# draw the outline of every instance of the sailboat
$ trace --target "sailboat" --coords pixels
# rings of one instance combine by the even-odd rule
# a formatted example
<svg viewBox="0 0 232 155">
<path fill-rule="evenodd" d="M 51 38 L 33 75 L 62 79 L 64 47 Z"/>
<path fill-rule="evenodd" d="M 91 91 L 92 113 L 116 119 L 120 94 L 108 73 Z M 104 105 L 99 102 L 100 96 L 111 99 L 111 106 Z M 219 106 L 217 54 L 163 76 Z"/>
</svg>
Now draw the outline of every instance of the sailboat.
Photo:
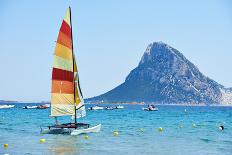
<svg viewBox="0 0 232 155">
<path fill-rule="evenodd" d="M 80 85 L 78 71 L 75 57 L 73 49 L 72 25 L 71 14 L 71 8 L 69 7 L 63 20 L 60 29 L 58 37 L 54 54 L 54 57 L 52 73 L 52 79 L 51 102 L 51 117 L 55 117 L 56 124 L 45 129 L 41 129 L 41 133 L 46 134 L 65 134 L 76 135 L 84 133 L 95 132 L 99 132 L 101 128 L 101 124 L 92 127 L 88 124 L 82 123 L 77 123 L 77 119 L 81 117 L 85 117 L 86 115 L 85 107 Z M 63 116 L 71 116 L 75 121 L 74 123 L 58 124 L 58 118 Z"/>
</svg>

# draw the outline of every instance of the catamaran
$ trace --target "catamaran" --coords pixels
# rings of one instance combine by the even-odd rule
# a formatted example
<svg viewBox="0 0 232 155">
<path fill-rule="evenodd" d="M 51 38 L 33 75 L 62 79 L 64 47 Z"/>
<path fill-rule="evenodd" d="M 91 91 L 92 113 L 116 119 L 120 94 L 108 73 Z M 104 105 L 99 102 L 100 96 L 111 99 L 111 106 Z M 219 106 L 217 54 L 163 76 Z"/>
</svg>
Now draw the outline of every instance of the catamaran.
<svg viewBox="0 0 232 155">
<path fill-rule="evenodd" d="M 72 27 L 71 12 L 71 8 L 69 7 L 63 20 L 59 33 L 54 54 L 53 68 L 52 73 L 52 80 L 51 103 L 51 117 L 55 117 L 56 125 L 50 126 L 46 129 L 41 129 L 41 133 L 46 134 L 65 134 L 76 135 L 84 133 L 95 132 L 99 132 L 101 128 L 101 124 L 100 124 L 91 128 L 89 124 L 81 123 L 77 123 L 77 118 L 86 116 L 85 106 L 79 80 L 78 71 L 74 54 L 73 47 Z M 61 116 L 69 116 L 74 117 L 75 122 L 73 123 L 59 124 L 57 118 Z"/>
</svg>

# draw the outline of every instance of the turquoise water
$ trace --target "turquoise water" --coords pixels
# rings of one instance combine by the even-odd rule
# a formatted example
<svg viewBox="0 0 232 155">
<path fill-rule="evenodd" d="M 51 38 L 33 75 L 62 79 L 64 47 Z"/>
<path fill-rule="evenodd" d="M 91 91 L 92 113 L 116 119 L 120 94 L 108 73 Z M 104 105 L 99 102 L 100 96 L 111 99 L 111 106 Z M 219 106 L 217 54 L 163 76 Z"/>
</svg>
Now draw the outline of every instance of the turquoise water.
<svg viewBox="0 0 232 155">
<path fill-rule="evenodd" d="M 74 154 L 89 155 L 97 154 L 104 155 L 114 155 L 125 154 L 129 155 L 144 154 L 171 155 L 232 155 L 232 107 L 198 107 L 176 106 L 158 106 L 159 110 L 151 112 L 140 110 L 144 106 L 138 105 L 125 105 L 125 109 L 115 110 L 87 111 L 87 117 L 79 121 L 93 125 L 102 124 L 102 130 L 98 133 L 88 134 L 89 139 L 84 139 L 82 134 L 78 136 L 58 135 L 40 135 L 40 126 L 45 126 L 53 123 L 55 121 L 48 117 L 50 109 L 43 110 L 37 109 L 32 109 L 26 110 L 21 108 L 26 104 L 16 104 L 16 107 L 11 109 L 0 109 L 0 154 L 7 153 L 11 155 L 23 154 L 32 155 L 48 155 L 52 154 L 56 155 L 70 155 Z M 225 131 L 219 130 L 219 125 L 225 125 Z M 4 149 L 3 144 L 8 142 L 9 146 L 8 149 Z M 40 138 L 45 138 L 47 142 L 43 143 L 39 142 Z M 62 122 L 70 121 L 68 117 L 61 119 Z M 118 131 L 119 135 L 115 137 L 113 134 L 114 131 Z M 159 126 L 163 128 L 163 132 L 158 131 Z M 196 124 L 195 129 L 191 124 Z"/>
</svg>

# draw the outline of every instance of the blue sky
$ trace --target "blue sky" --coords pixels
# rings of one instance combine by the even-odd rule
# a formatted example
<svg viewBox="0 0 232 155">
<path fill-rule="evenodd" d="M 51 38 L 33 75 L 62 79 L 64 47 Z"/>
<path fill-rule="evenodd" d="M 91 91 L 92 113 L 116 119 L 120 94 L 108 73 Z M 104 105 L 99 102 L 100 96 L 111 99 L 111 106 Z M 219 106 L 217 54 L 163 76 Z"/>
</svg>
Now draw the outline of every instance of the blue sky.
<svg viewBox="0 0 232 155">
<path fill-rule="evenodd" d="M 0 0 L 0 17 L 1 21 L 0 28 L 0 70 L 1 74 L 0 79 L 0 99 L 15 100 L 30 102 L 33 101 L 50 101 L 50 96 L 52 56 L 61 22 L 68 7 L 70 5 L 72 9 L 72 15 L 74 44 L 74 48 L 80 73 L 81 86 L 85 97 L 89 97 L 98 95 L 107 91 L 122 83 L 131 70 L 137 66 L 144 51 L 149 43 L 157 41 L 162 41 L 179 50 L 206 75 L 220 83 L 228 87 L 232 87 L 232 73 L 231 69 L 232 65 L 232 53 L 231 49 L 232 43 L 232 2 L 229 0 L 195 0 L 191 1 L 181 0 L 174 1 L 162 0 L 111 0 L 100 0 L 96 1 L 84 0 L 73 1 L 63 0 L 43 0 L 39 1 L 21 0 Z"/>
</svg>

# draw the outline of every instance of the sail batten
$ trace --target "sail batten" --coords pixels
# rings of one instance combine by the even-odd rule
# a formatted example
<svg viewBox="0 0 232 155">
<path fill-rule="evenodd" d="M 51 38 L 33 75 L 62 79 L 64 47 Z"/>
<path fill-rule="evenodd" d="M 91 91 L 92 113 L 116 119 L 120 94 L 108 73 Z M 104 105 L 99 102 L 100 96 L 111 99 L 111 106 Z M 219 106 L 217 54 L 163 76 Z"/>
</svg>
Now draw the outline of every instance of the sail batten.
<svg viewBox="0 0 232 155">
<path fill-rule="evenodd" d="M 77 80 L 78 72 L 74 55 L 73 48 L 72 34 L 71 19 L 71 13 L 69 8 L 66 13 L 61 25 L 56 44 L 54 55 L 52 75 L 51 106 L 51 116 L 63 116 L 68 115 L 73 116 L 79 114 L 79 110 L 82 108 L 81 117 L 85 116 L 84 102 L 79 90 L 79 80 Z M 76 113 L 76 108 L 80 107 L 81 106 L 83 107 L 79 108 L 77 114 Z"/>
</svg>

